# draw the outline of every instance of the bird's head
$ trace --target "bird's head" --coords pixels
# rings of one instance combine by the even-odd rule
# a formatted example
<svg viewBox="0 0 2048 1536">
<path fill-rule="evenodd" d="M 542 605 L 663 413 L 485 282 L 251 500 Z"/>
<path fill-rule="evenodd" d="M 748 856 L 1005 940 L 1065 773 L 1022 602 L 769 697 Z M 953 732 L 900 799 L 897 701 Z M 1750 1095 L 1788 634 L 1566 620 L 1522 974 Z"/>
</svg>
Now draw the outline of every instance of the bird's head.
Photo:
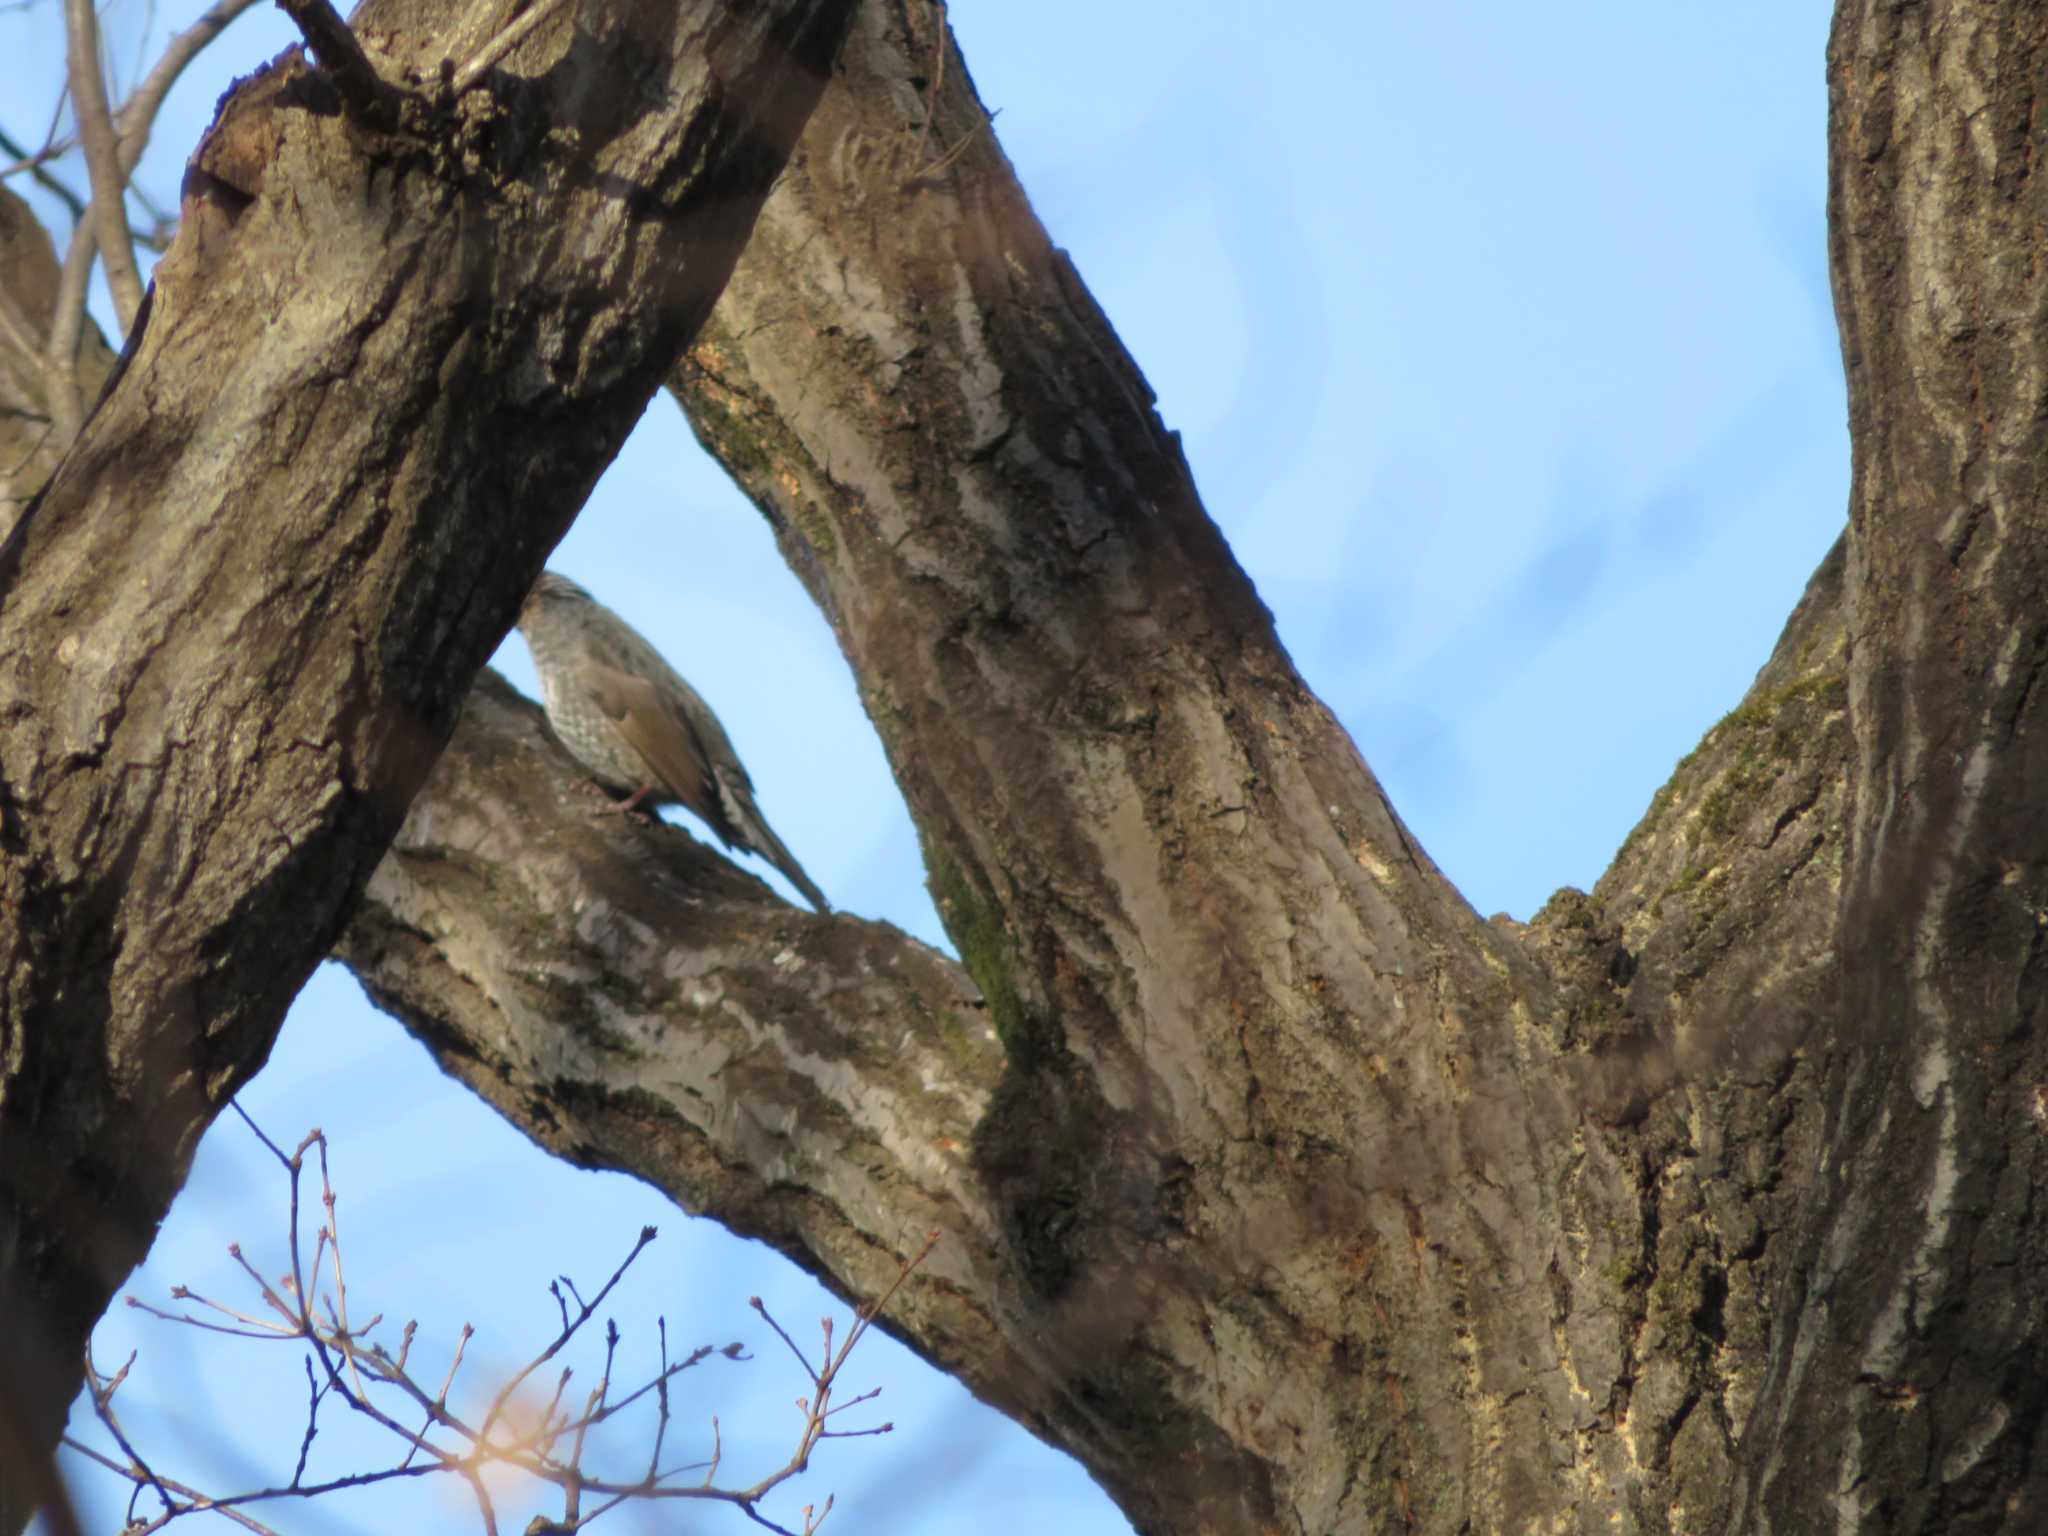
<svg viewBox="0 0 2048 1536">
<path fill-rule="evenodd" d="M 542 571 L 522 605 L 518 623 L 522 628 L 537 616 L 575 604 L 591 604 L 593 600 L 587 590 L 576 583 L 552 571 Z"/>
</svg>

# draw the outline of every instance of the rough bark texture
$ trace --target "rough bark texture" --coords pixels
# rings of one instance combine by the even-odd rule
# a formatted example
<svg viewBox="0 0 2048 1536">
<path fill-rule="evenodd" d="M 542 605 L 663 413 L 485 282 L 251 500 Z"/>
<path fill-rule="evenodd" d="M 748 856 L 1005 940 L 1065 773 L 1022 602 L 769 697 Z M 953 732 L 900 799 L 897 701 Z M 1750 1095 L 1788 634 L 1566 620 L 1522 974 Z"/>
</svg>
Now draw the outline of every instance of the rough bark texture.
<svg viewBox="0 0 2048 1536">
<path fill-rule="evenodd" d="M 921 94 L 937 76 L 930 13 L 873 3 L 678 388 L 703 438 L 754 494 L 844 641 L 925 839 L 936 898 L 1007 1049 L 972 1155 L 1002 1225 L 977 1291 L 955 1246 L 901 1323 L 920 1348 L 1091 1465 L 1143 1530 L 1602 1529 L 1800 1529 L 1838 1514 L 1832 1486 L 1783 1473 L 1840 1451 L 1839 1415 L 1783 1419 L 1774 1386 L 1794 1339 L 1783 1321 L 1812 1285 L 1812 1227 L 1833 1197 L 1819 1162 L 1841 1104 L 1845 1031 L 1838 935 L 1850 806 L 1847 545 L 1826 561 L 1754 689 L 1678 770 L 1594 893 L 1563 892 L 1532 925 L 1478 924 L 1404 835 L 1354 751 L 1301 686 L 1199 505 L 1141 378 L 1011 180 L 956 57 L 927 140 Z M 746 1187 L 790 1193 L 731 1131 L 753 1075 L 702 1102 L 674 1095 L 665 1114 L 689 1130 L 665 1186 L 858 1288 L 877 1261 L 861 1238 L 765 1215 Z M 910 1179 L 860 1227 L 900 1253 L 930 1193 Z M 1029 1348 L 995 1352 L 956 1331 L 963 1293 Z"/>
<path fill-rule="evenodd" d="M 1356 749 L 1294 672 L 1261 605 L 1204 511 L 1145 385 L 1062 253 L 1047 242 L 995 144 L 957 58 L 926 145 L 913 80 L 934 74 L 932 14 L 920 6 L 869 5 L 845 54 L 845 85 L 825 101 L 681 382 L 698 431 L 758 498 L 839 631 L 923 836 L 934 896 L 1011 1056 L 974 1156 L 1005 1217 L 1004 1239 L 1039 1332 L 1071 1343 L 1046 1390 L 1071 1407 L 1050 1430 L 1081 1454 L 1144 1529 L 1178 1528 L 1194 1507 L 1207 1528 L 1341 1530 L 1404 1506 L 1429 1519 L 1469 1498 L 1481 1508 L 1563 1507 L 1549 1448 L 1578 1410 L 1543 1306 L 1563 1239 L 1514 1215 L 1543 1208 L 1603 1234 L 1624 1214 L 1572 1146 L 1578 1112 L 1555 1044 L 1525 1022 L 1549 1005 L 1542 977 L 1468 909 L 1406 834 Z M 1481 1421 L 1410 1389 L 1448 1367 L 1485 1406 Z M 965 152 L 935 177 L 920 165 L 967 138 Z"/>
<path fill-rule="evenodd" d="M 1842 1523 L 1945 1530 L 2021 1530 L 2048 1525 L 2043 1186 L 2048 1166 L 2048 1039 L 2041 1027 L 2048 948 L 2048 706 L 2038 685 L 2048 658 L 2047 438 L 2041 402 L 2048 389 L 2048 236 L 2042 224 L 2048 22 L 2036 7 L 1948 3 L 1903 8 L 1864 0 L 1839 7 L 1831 40 L 1831 251 L 1855 445 L 1849 540 L 1850 838 L 1836 940 L 1843 990 L 1821 1077 L 1827 1111 L 1814 1206 L 1801 1231 L 1801 1283 L 1784 1296 L 1757 1430 L 1779 1436 L 1784 1455 L 1748 1457 L 1738 1511 L 1782 1528 L 1814 1501 L 1815 1468 L 1824 1468 L 1824 1508 Z"/>
<path fill-rule="evenodd" d="M 2038 674 L 2048 643 L 2039 192 L 2041 22 L 2027 5 L 1843 3 L 1831 53 L 1833 258 L 1850 378 L 1856 476 L 1849 523 L 1746 698 L 1677 769 L 1594 892 L 1562 891 L 1530 925 L 1479 921 L 1407 836 L 1358 753 L 1302 683 L 1201 505 L 1139 373 L 1015 186 L 957 55 L 939 72 L 943 16 L 909 0 L 867 0 L 835 78 L 676 386 L 703 438 L 757 499 L 840 635 L 914 814 L 961 968 L 879 925 L 794 913 L 673 830 L 589 823 L 530 710 L 487 683 L 367 892 L 340 953 L 454 1070 L 551 1150 L 637 1173 L 857 1292 L 872 1291 L 934 1226 L 943 1239 L 894 1316 L 913 1345 L 1088 1465 L 1145 1532 L 2029 1530 L 2044 1516 L 2042 936 L 2048 929 Z"/>
<path fill-rule="evenodd" d="M 452 725 L 459 701 L 551 546 L 708 310 L 824 78 L 852 0 L 778 0 L 566 13 L 517 49 L 484 88 L 452 101 L 429 85 L 445 56 L 466 57 L 515 10 L 496 1 L 370 0 L 354 23 L 385 71 L 390 111 L 367 121 L 293 51 L 233 93 L 187 170 L 181 226 L 115 382 L 0 555 L 0 1317 L 10 1319 L 1 1366 L 30 1446 L 54 1443 L 89 1325 L 148 1243 L 211 1116 L 264 1059 L 286 1004 L 334 939 Z M 0 1530 L 25 1518 L 19 1475 L 0 1485 Z"/>
<path fill-rule="evenodd" d="M 552 1152 L 583 1165 L 632 1169 L 683 1201 L 813 1264 L 819 1252 L 838 1255 L 844 1288 L 868 1296 L 885 1286 L 935 1227 L 945 1236 L 894 1323 L 1013 1412 L 1037 1375 L 1014 1360 L 1034 1347 L 1020 1332 L 1001 1251 L 999 1211 L 971 1167 L 972 1141 L 1002 1074 L 1003 1052 L 980 996 L 948 959 L 885 925 L 796 911 L 676 827 L 592 815 L 583 773 L 549 733 L 537 708 L 488 672 L 337 951 L 379 1003 L 408 1022 L 448 1068 Z"/>
</svg>

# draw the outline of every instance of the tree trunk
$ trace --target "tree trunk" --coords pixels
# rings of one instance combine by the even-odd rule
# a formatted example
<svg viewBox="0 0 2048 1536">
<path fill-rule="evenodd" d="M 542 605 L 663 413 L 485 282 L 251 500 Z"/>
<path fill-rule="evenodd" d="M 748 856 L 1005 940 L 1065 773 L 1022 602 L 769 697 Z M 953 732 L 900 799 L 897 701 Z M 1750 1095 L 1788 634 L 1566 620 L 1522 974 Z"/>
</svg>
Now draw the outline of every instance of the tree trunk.
<svg viewBox="0 0 2048 1536">
<path fill-rule="evenodd" d="M 397 107 L 371 113 L 292 52 L 225 102 L 186 175 L 181 224 L 112 388 L 0 554 L 0 1171 L 0 1299 L 9 1411 L 0 1529 L 15 1530 L 28 1514 L 22 1471 L 55 1444 L 91 1323 L 147 1246 L 211 1117 L 265 1058 L 287 1003 L 332 943 L 452 726 L 461 698 L 550 548 L 708 311 L 819 89 L 852 8 L 850 0 L 777 0 L 562 18 L 521 45 L 479 89 L 457 98 L 433 85 L 443 58 L 468 59 L 513 12 L 507 3 L 372 0 L 355 17 Z"/>
<path fill-rule="evenodd" d="M 925 151 L 901 82 L 936 77 L 929 12 L 868 4 L 835 81 L 677 386 L 702 437 L 755 496 L 842 638 L 925 840 L 934 893 L 1004 1051 L 993 1062 L 960 1011 L 907 991 L 885 1014 L 886 1068 L 859 1024 L 768 1028 L 826 990 L 872 998 L 882 966 L 839 927 L 786 918 L 801 980 L 771 1005 L 742 980 L 665 982 L 646 957 L 556 934 L 557 966 L 625 976 L 643 1020 L 575 1095 L 534 1093 L 560 1066 L 557 1023 L 474 947 L 503 922 L 471 864 L 458 894 L 440 836 L 387 863 L 346 952 L 376 990 L 395 962 L 365 937 L 397 914 L 463 952 L 417 940 L 400 1011 L 443 1028 L 436 1049 L 551 1145 L 638 1173 L 865 1291 L 935 1222 L 948 1234 L 898 1320 L 919 1349 L 1091 1466 L 1142 1530 L 2021 1528 L 2040 1502 L 2037 1320 L 2026 1281 L 2042 1115 L 2023 1053 L 2034 913 L 2022 766 L 1974 856 L 1940 823 L 1962 866 L 1877 852 L 1902 796 L 1869 789 L 1873 678 L 2010 741 L 2024 730 L 2030 664 L 1963 654 L 1923 616 L 1937 597 L 2029 659 L 2040 622 L 2016 595 L 1991 614 L 1930 582 L 1873 590 L 1866 514 L 1823 566 L 1747 698 L 1681 766 L 1593 894 L 1562 892 L 1530 926 L 1479 923 L 1409 840 L 1357 754 L 1302 685 L 1202 510 L 1141 378 L 1011 179 L 956 57 Z M 1858 15 L 1838 35 L 1836 162 L 1870 176 L 1858 81 L 1903 91 L 1907 69 L 1849 62 Z M 1964 153 L 1952 101 L 1991 99 L 1994 80 L 1924 102 L 1921 156 Z M 1904 461 L 1870 426 L 1874 383 L 1855 368 L 1859 508 L 1873 453 Z M 1909 772 L 1916 804 L 1974 771 L 1923 744 Z M 1955 476 L 1927 470 L 1891 496 L 1946 520 Z M 1902 352 L 1882 390 L 1895 433 L 1926 369 Z M 563 910 L 609 889 L 600 863 L 545 878 Z M 1925 686 L 1888 655 L 1909 636 L 1948 662 Z M 1906 1245 L 1869 1218 L 1905 1193 L 1924 1234 Z M 2007 153 L 2025 150 L 2025 70 L 2013 62 L 2011 117 Z M 427 800 L 426 827 L 478 805 L 449 782 Z M 1853 290 L 1855 221 L 1837 216 L 1837 271 Z M 1955 242 L 1946 207 L 1916 227 L 1934 255 Z M 2044 543 L 2013 502 L 2004 522 L 2016 550 Z M 1992 228 L 1959 246 L 2005 276 Z M 2029 311 L 2016 292 L 1983 333 L 2010 334 Z M 2002 429 L 2015 465 L 2039 456 L 2018 419 Z M 1887 274 L 1916 272 L 1895 219 Z M 1946 333 L 1937 378 L 1972 366 Z"/>
<path fill-rule="evenodd" d="M 2039 25 L 2029 7 L 1843 0 L 1831 49 L 1833 259 L 1850 379 L 1856 477 L 1849 523 L 1746 698 L 1679 767 L 1592 894 L 1562 891 L 1530 925 L 1479 921 L 1409 838 L 1356 750 L 1301 681 L 1200 503 L 1142 380 L 1002 160 L 935 8 L 867 0 L 835 77 L 675 386 L 704 439 L 756 498 L 840 635 L 919 827 L 960 968 L 880 925 L 793 912 L 676 832 L 590 825 L 531 710 L 486 681 L 342 939 L 340 954 L 454 1071 L 562 1156 L 635 1172 L 857 1293 L 872 1293 L 933 1227 L 942 1239 L 891 1315 L 917 1349 L 1087 1464 L 1146 1532 L 2032 1530 L 2044 1515 L 2040 1192 L 2048 1103 L 2034 959 L 2048 925 L 2038 713 L 2048 535 L 2037 507 L 2042 272 L 2031 195 Z"/>
</svg>

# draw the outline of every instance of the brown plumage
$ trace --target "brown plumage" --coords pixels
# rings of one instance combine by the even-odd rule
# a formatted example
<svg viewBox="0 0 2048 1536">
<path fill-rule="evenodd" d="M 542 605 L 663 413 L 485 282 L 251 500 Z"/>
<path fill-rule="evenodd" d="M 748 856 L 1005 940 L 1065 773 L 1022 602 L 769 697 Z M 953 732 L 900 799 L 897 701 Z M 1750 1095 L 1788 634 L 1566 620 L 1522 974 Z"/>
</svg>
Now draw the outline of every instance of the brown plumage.
<svg viewBox="0 0 2048 1536">
<path fill-rule="evenodd" d="M 673 803 L 686 807 L 713 829 L 727 847 L 755 852 L 777 867 L 819 912 L 830 912 L 829 903 L 760 814 L 749 777 L 712 709 L 646 640 L 579 585 L 551 572 L 544 572 L 523 605 L 518 625 L 534 658 L 549 722 L 568 750 L 605 789 L 629 796 L 618 809 Z"/>
</svg>

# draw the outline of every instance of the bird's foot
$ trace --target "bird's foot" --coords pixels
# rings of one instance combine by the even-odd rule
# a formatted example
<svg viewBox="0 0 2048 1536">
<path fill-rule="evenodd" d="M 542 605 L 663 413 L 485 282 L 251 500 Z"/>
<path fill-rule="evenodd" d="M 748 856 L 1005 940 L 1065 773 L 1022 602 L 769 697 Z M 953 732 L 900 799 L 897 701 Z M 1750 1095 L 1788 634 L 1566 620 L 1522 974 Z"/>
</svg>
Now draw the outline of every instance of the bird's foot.
<svg viewBox="0 0 2048 1536">
<path fill-rule="evenodd" d="M 659 819 L 653 809 L 642 805 L 642 801 L 654 789 L 652 785 L 644 786 L 623 801 L 613 801 L 603 787 L 591 782 L 589 787 L 605 797 L 605 803 L 596 809 L 593 814 L 600 817 L 614 815 L 631 818 L 642 825 L 651 824 Z"/>
</svg>

